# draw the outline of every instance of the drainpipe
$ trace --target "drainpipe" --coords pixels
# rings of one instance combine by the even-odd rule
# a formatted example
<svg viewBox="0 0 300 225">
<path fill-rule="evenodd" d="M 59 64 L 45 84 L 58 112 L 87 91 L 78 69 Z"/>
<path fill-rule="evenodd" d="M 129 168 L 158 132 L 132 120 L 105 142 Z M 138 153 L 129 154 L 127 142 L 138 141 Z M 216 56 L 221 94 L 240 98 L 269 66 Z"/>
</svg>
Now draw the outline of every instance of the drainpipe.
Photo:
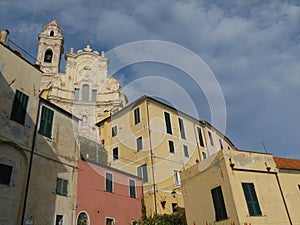
<svg viewBox="0 0 300 225">
<path fill-rule="evenodd" d="M 280 189 L 281 196 L 283 200 L 285 208 L 289 221 L 290 225 L 293 225 L 290 214 L 288 210 L 287 204 L 285 199 L 284 196 L 281 185 L 279 179 L 277 172 L 276 174 L 275 174 L 279 189 Z"/>
<path fill-rule="evenodd" d="M 154 157 L 152 149 L 151 135 L 150 128 L 149 110 L 148 105 L 148 100 L 146 100 L 147 106 L 146 104 L 147 110 L 147 117 L 148 127 L 149 143 L 151 158 L 150 157 L 151 161 L 151 166 L 153 182 L 154 197 L 155 211 L 155 215 L 157 215 L 157 208 L 156 191 L 155 177 L 154 172 Z"/>
<path fill-rule="evenodd" d="M 21 225 L 23 225 L 25 217 L 27 202 L 27 200 L 29 189 L 31 174 L 32 167 L 33 161 L 34 151 L 36 139 L 37 130 L 38 124 L 38 120 L 40 115 L 40 111 L 41 101 L 39 97 L 38 102 L 38 108 L 37 115 L 34 128 L 34 132 L 33 139 L 32 143 L 31 150 L 30 158 L 28 171 L 27 178 L 25 193 L 23 205 L 23 208 L 21 221 Z"/>
</svg>

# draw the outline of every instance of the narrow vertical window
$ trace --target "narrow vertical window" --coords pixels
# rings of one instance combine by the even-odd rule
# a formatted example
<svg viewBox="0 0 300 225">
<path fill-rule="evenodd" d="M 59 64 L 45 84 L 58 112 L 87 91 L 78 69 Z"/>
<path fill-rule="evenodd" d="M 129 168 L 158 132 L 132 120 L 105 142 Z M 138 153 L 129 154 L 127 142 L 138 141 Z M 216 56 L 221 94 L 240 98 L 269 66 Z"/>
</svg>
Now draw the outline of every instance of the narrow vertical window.
<svg viewBox="0 0 300 225">
<path fill-rule="evenodd" d="M 97 98 L 97 90 L 92 90 L 92 101 L 95 102 L 96 102 Z"/>
<path fill-rule="evenodd" d="M 178 204 L 176 203 L 172 203 L 172 211 L 173 213 L 177 213 L 178 211 Z"/>
<path fill-rule="evenodd" d="M 52 134 L 52 128 L 54 111 L 44 106 L 42 106 L 41 118 L 40 120 L 39 133 L 49 138 L 51 138 Z"/>
<path fill-rule="evenodd" d="M 12 172 L 13 168 L 14 167 L 4 164 L 0 164 L 0 184 L 6 185 L 10 185 Z"/>
<path fill-rule="evenodd" d="M 212 197 L 214 206 L 215 214 L 216 221 L 224 220 L 227 219 L 227 214 L 226 210 L 223 196 L 221 186 L 220 186 L 211 190 Z"/>
<path fill-rule="evenodd" d="M 140 137 L 136 139 L 137 149 L 137 151 L 139 151 L 143 149 L 143 142 L 142 137 Z"/>
<path fill-rule="evenodd" d="M 219 139 L 220 149 L 223 149 L 223 144 L 221 139 Z"/>
<path fill-rule="evenodd" d="M 136 198 L 136 189 L 135 180 L 129 179 L 129 183 L 130 193 L 130 197 L 132 198 Z"/>
<path fill-rule="evenodd" d="M 181 137 L 182 139 L 186 139 L 184 125 L 183 120 L 180 118 L 178 118 L 180 131 Z"/>
<path fill-rule="evenodd" d="M 75 101 L 79 101 L 79 89 L 77 88 L 75 88 L 74 95 L 74 99 Z"/>
<path fill-rule="evenodd" d="M 214 142 L 213 139 L 212 134 L 209 130 L 208 133 L 211 145 L 214 146 Z"/>
<path fill-rule="evenodd" d="M 51 63 L 52 61 L 53 53 L 51 49 L 47 49 L 45 53 L 44 59 L 44 63 L 45 62 Z"/>
<path fill-rule="evenodd" d="M 189 157 L 189 153 L 188 146 L 187 145 L 183 145 L 184 155 L 185 157 Z"/>
<path fill-rule="evenodd" d="M 174 180 L 174 184 L 177 186 L 180 186 L 181 184 L 180 175 L 180 171 L 176 170 L 174 170 L 173 173 Z"/>
<path fill-rule="evenodd" d="M 112 137 L 116 136 L 117 134 L 117 125 L 116 125 L 112 127 Z"/>
<path fill-rule="evenodd" d="M 57 178 L 56 185 L 56 194 L 59 195 L 63 196 L 67 196 L 68 192 L 68 180 L 63 179 L 59 178 Z"/>
<path fill-rule="evenodd" d="M 262 216 L 262 214 L 259 203 L 257 197 L 254 185 L 253 183 L 242 183 L 242 186 L 244 193 L 245 198 L 247 203 L 248 211 L 250 216 Z"/>
<path fill-rule="evenodd" d="M 110 173 L 106 173 L 106 191 L 109 192 L 113 192 L 113 175 Z"/>
<path fill-rule="evenodd" d="M 63 225 L 64 224 L 63 221 L 63 215 L 58 215 L 57 213 L 55 220 L 55 225 Z"/>
<path fill-rule="evenodd" d="M 144 183 L 147 183 L 148 181 L 147 165 L 148 164 L 144 164 L 142 165 L 137 168 L 137 173 L 138 177 L 142 178 Z"/>
<path fill-rule="evenodd" d="M 140 123 L 140 108 L 139 107 L 135 109 L 134 110 L 134 123 L 135 125 L 139 123 Z"/>
<path fill-rule="evenodd" d="M 169 152 L 171 153 L 175 153 L 174 142 L 170 140 L 168 141 L 169 145 Z"/>
<path fill-rule="evenodd" d="M 11 115 L 10 119 L 15 121 L 21 124 L 24 124 L 25 120 L 26 112 L 28 101 L 28 96 L 17 90 L 16 91 L 13 103 Z"/>
<path fill-rule="evenodd" d="M 113 161 L 120 159 L 119 158 L 119 152 L 118 147 L 114 147 L 116 148 L 113 148 Z"/>
<path fill-rule="evenodd" d="M 86 84 L 82 86 L 82 101 L 87 102 L 89 102 L 89 85 Z"/>
<path fill-rule="evenodd" d="M 166 125 L 166 131 L 168 134 L 172 134 L 172 128 L 171 124 L 170 115 L 168 112 L 164 112 L 165 121 Z"/>
<path fill-rule="evenodd" d="M 201 147 L 204 147 L 204 142 L 201 128 L 199 127 L 197 127 L 197 131 L 198 135 L 199 143 Z"/>
</svg>

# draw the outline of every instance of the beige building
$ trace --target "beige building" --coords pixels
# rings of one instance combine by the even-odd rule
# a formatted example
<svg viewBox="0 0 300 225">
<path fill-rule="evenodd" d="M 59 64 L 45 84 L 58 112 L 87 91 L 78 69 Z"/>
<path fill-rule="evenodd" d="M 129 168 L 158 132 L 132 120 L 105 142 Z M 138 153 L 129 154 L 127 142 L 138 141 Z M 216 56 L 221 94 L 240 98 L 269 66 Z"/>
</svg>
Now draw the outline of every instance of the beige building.
<svg viewBox="0 0 300 225">
<path fill-rule="evenodd" d="M 37 60 L 35 64 L 39 65 L 43 73 L 41 84 L 41 89 L 45 98 L 82 119 L 79 125 L 79 131 L 81 135 L 89 137 L 91 139 L 97 140 L 98 136 L 97 131 L 94 127 L 95 122 L 104 118 L 104 113 L 108 112 L 112 113 L 117 111 L 124 107 L 127 103 L 126 96 L 120 92 L 120 86 L 117 80 L 112 77 L 108 77 L 108 68 L 109 60 L 103 51 L 99 52 L 94 50 L 88 45 L 82 50 L 75 52 L 73 48 L 65 54 L 66 64 L 65 73 L 60 73 L 60 69 L 61 57 L 64 51 L 63 47 L 64 39 L 61 27 L 54 20 L 45 26 L 43 30 L 39 35 Z"/>
<path fill-rule="evenodd" d="M 39 97 L 39 91 L 42 72 L 23 58 L 19 53 L 7 46 L 5 35 L 7 31 L 1 31 L 0 56 L 0 106 L 0 124 L 2 128 L 0 134 L 0 224 L 7 225 L 24 224 L 59 224 L 64 225 L 75 224 L 76 218 L 76 205 L 77 173 L 79 152 L 74 134 L 75 134 L 79 119 L 71 114 L 46 100 Z"/>
<path fill-rule="evenodd" d="M 103 120 L 97 123 L 100 129 L 100 138 L 108 154 L 108 160 L 111 166 L 138 176 L 142 177 L 144 181 L 144 197 L 147 214 L 151 215 L 156 213 L 161 214 L 176 212 L 184 208 L 180 176 L 179 172 L 183 169 L 189 167 L 222 149 L 229 149 L 236 150 L 235 146 L 217 130 L 208 123 L 204 121 L 200 121 L 161 102 L 150 97 L 144 96 L 126 107 Z"/>
<path fill-rule="evenodd" d="M 188 225 L 203 224 L 218 224 L 222 225 L 243 224 L 251 225 L 260 224 L 300 224 L 300 215 L 298 212 L 300 199 L 299 190 L 300 178 L 299 174 L 300 160 L 294 160 L 295 167 L 291 168 L 283 159 L 274 159 L 272 155 L 252 152 L 223 150 L 185 170 L 181 174 L 185 206 Z M 279 165 L 278 162 L 283 162 L 283 165 Z"/>
</svg>

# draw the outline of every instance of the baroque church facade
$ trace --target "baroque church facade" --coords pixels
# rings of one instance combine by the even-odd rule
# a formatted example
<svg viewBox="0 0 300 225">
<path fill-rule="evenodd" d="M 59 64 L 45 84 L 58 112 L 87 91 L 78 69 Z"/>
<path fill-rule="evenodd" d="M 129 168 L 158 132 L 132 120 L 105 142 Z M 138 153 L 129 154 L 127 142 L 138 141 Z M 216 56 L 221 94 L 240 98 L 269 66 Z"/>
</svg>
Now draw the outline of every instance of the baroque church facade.
<svg viewBox="0 0 300 225">
<path fill-rule="evenodd" d="M 104 51 L 99 52 L 94 50 L 88 45 L 82 50 L 75 52 L 72 47 L 69 52 L 65 53 L 65 58 L 66 62 L 65 73 L 60 73 L 61 58 L 64 52 L 64 39 L 61 27 L 60 27 L 55 20 L 46 25 L 38 37 L 38 50 L 36 63 L 44 73 L 41 82 L 41 93 L 46 99 L 80 118 L 81 118 L 78 129 L 80 134 L 96 141 L 98 140 L 97 129 L 94 128 L 94 124 L 109 115 L 122 109 L 127 103 L 127 99 L 125 95 L 120 92 L 120 84 L 114 77 L 108 77 L 108 68 L 109 60 L 105 55 Z"/>
</svg>

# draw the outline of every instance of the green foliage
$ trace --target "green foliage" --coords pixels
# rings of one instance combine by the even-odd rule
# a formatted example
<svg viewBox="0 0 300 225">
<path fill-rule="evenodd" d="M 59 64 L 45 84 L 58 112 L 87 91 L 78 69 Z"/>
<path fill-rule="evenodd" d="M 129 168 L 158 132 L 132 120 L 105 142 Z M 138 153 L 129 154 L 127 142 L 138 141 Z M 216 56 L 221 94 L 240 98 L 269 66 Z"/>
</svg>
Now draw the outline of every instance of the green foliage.
<svg viewBox="0 0 300 225">
<path fill-rule="evenodd" d="M 142 225 L 187 225 L 185 215 L 180 213 L 173 213 L 175 214 L 167 215 L 168 214 L 160 215 L 156 215 L 151 217 L 147 217 L 141 221 L 139 221 L 139 224 Z"/>
<path fill-rule="evenodd" d="M 81 136 L 77 139 L 79 139 L 80 147 L 80 152 L 83 157 L 98 163 L 102 164 L 107 165 L 107 157 L 108 159 L 107 153 L 103 146 L 99 143 L 92 140 L 86 138 L 82 136 Z"/>
</svg>

